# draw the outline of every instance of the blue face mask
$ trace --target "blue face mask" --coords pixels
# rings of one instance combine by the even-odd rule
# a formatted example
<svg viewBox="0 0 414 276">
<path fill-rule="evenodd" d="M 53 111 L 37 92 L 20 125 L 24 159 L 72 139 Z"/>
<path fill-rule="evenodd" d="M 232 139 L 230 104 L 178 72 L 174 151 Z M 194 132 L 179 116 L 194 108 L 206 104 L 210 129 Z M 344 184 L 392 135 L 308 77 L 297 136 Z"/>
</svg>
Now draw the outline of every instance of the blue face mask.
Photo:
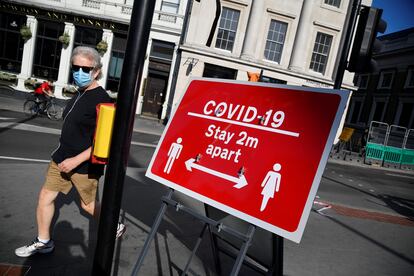
<svg viewBox="0 0 414 276">
<path fill-rule="evenodd" d="M 73 71 L 73 78 L 76 85 L 80 88 L 82 88 L 88 86 L 92 81 L 91 73 L 85 73 L 81 68 L 77 71 Z"/>
</svg>

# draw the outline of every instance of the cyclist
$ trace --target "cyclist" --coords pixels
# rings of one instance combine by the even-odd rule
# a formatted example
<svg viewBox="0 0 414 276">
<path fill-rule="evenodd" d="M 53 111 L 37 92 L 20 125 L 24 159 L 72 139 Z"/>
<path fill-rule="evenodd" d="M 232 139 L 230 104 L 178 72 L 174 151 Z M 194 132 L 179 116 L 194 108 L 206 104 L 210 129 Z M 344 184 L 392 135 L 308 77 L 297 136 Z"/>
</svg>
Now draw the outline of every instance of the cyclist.
<svg viewBox="0 0 414 276">
<path fill-rule="evenodd" d="M 51 87 L 53 86 L 52 81 L 52 80 L 48 79 L 50 80 L 45 81 L 38 86 L 34 91 L 34 94 L 36 98 L 36 101 L 43 103 L 42 104 L 41 108 L 44 112 L 47 103 L 50 97 L 53 97 L 54 95 Z"/>
</svg>

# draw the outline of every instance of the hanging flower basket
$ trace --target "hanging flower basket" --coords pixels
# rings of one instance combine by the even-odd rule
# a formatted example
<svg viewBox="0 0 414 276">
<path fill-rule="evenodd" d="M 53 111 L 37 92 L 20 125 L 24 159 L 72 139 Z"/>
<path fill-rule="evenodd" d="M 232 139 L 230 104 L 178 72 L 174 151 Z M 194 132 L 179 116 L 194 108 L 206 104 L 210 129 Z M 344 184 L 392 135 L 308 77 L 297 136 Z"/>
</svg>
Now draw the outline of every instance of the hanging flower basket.
<svg viewBox="0 0 414 276">
<path fill-rule="evenodd" d="M 70 38 L 69 34 L 65 32 L 63 35 L 59 36 L 58 40 L 59 38 L 59 40 L 62 44 L 64 48 L 67 48 L 70 42 Z"/>
<path fill-rule="evenodd" d="M 20 30 L 20 33 L 22 37 L 25 42 L 29 40 L 32 36 L 32 33 L 30 27 L 26 26 L 28 25 L 23 25 Z"/>
<path fill-rule="evenodd" d="M 40 83 L 37 79 L 33 78 L 29 78 L 24 81 L 24 83 L 25 87 L 30 90 L 34 90 Z"/>
<path fill-rule="evenodd" d="M 97 51 L 101 54 L 99 55 L 104 55 L 107 51 L 108 47 L 108 43 L 104 40 L 101 40 L 96 46 Z"/>
</svg>

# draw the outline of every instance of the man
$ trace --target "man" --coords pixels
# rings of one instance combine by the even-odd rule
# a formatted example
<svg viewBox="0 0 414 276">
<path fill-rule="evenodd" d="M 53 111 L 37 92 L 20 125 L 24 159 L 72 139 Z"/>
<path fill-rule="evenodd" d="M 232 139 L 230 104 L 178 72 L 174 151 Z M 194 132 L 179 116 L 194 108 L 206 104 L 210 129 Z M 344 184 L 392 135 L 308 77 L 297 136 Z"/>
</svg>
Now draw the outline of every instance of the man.
<svg viewBox="0 0 414 276">
<path fill-rule="evenodd" d="M 99 219 L 100 206 L 96 199 L 96 194 L 99 178 L 103 173 L 103 165 L 92 164 L 90 160 L 93 137 L 96 125 L 96 106 L 101 103 L 109 103 L 111 99 L 103 88 L 97 82 L 101 75 L 101 61 L 100 56 L 96 50 L 92 48 L 80 46 L 74 49 L 71 59 L 73 79 L 79 91 L 68 103 L 63 114 L 64 120 L 59 145 L 52 154 L 52 158 L 47 173 L 44 185 L 40 191 L 36 213 L 38 229 L 38 235 L 31 244 L 15 249 L 15 255 L 22 257 L 27 257 L 37 253 L 48 253 L 54 250 L 54 243 L 50 235 L 50 228 L 55 209 L 54 202 L 59 192 L 67 194 L 74 185 L 81 199 L 81 207 L 94 218 Z M 125 231 L 125 226 L 121 222 L 118 226 L 117 238 Z"/>
<path fill-rule="evenodd" d="M 37 101 L 41 102 L 43 106 L 42 109 L 44 110 L 46 106 L 47 101 L 49 97 L 53 97 L 54 95 L 51 87 L 52 85 L 52 80 L 47 80 L 42 83 L 34 90 L 34 94 L 36 98 Z"/>
</svg>

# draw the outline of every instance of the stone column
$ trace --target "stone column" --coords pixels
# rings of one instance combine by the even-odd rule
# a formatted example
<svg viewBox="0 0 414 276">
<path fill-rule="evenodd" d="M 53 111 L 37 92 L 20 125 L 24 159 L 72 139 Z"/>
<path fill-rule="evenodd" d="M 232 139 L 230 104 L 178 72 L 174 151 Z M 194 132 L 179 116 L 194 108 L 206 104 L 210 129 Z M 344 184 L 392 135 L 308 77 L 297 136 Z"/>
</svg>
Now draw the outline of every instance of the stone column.
<svg viewBox="0 0 414 276">
<path fill-rule="evenodd" d="M 296 71 L 302 71 L 306 70 L 306 66 L 307 60 L 305 57 L 308 55 L 308 51 L 307 46 L 309 40 L 310 34 L 309 29 L 312 24 L 312 9 L 315 2 L 314 0 L 303 0 L 302 8 L 299 20 L 294 43 L 292 51 L 290 60 L 289 69 Z"/>
<path fill-rule="evenodd" d="M 62 92 L 64 87 L 68 84 L 69 77 L 70 73 L 71 60 L 70 62 L 71 55 L 73 48 L 75 36 L 75 28 L 73 24 L 65 22 L 65 26 L 64 33 L 67 33 L 69 35 L 70 39 L 69 45 L 66 48 L 62 46 L 59 68 L 58 79 L 54 84 L 55 88 L 54 92 L 55 96 L 59 98 L 63 98 Z"/>
<path fill-rule="evenodd" d="M 103 30 L 102 40 L 107 42 L 108 46 L 106 53 L 102 56 L 101 61 L 103 65 L 102 70 L 101 68 L 102 74 L 102 78 L 97 82 L 104 88 L 106 88 L 106 84 L 108 76 L 108 72 L 111 54 L 114 35 L 112 31 L 107 29 Z"/>
<path fill-rule="evenodd" d="M 173 58 L 171 63 L 168 81 L 168 85 L 166 90 L 165 101 L 164 101 L 162 110 L 161 119 L 165 119 L 168 105 L 168 100 L 170 96 L 171 90 L 171 86 L 173 81 L 175 64 L 177 61 L 177 53 L 178 45 L 175 45 L 173 54 Z"/>
<path fill-rule="evenodd" d="M 252 61 L 256 59 L 256 53 L 258 34 L 263 32 L 262 23 L 263 13 L 265 10 L 264 0 L 252 0 L 252 5 L 247 26 L 246 36 L 245 34 L 241 57 L 247 60 Z"/>
<path fill-rule="evenodd" d="M 146 82 L 147 77 L 148 78 L 149 58 L 151 52 L 152 44 L 152 38 L 149 38 L 149 40 L 147 46 L 147 51 L 143 69 L 139 92 L 137 105 L 136 114 L 141 114 L 142 110 L 142 106 L 144 101 L 144 95 L 142 95 L 146 92 L 142 90 L 145 89 L 144 85 Z"/>
<path fill-rule="evenodd" d="M 23 91 L 28 91 L 24 85 L 24 81 L 28 78 L 32 76 L 33 63 L 36 38 L 37 32 L 37 28 L 38 22 L 34 16 L 27 15 L 27 19 L 26 24 L 30 29 L 32 34 L 32 37 L 24 43 L 22 58 L 22 62 L 21 71 L 18 76 L 18 80 L 17 89 Z"/>
</svg>

